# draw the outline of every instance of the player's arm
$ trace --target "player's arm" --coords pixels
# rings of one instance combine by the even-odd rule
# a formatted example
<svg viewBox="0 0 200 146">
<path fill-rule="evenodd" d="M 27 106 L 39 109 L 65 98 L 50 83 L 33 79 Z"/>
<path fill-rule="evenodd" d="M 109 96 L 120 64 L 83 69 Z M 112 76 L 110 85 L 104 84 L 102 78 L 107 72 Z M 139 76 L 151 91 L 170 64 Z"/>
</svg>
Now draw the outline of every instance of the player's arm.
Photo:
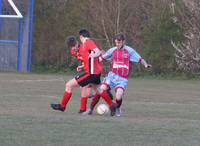
<svg viewBox="0 0 200 146">
<path fill-rule="evenodd" d="M 146 68 L 151 68 L 152 66 L 152 65 L 147 63 L 143 58 L 142 59 L 141 57 L 139 62 Z"/>
<path fill-rule="evenodd" d="M 72 56 L 77 58 L 77 51 L 73 48 L 75 47 L 71 47 L 70 52 Z"/>
<path fill-rule="evenodd" d="M 128 49 L 131 50 L 130 53 L 130 61 L 133 62 L 138 62 L 142 64 L 145 68 L 149 68 L 153 66 L 152 65 L 147 63 L 134 49 Z"/>
<path fill-rule="evenodd" d="M 89 57 L 95 58 L 100 56 L 101 54 L 101 53 L 100 49 L 96 48 L 92 49 L 89 55 Z"/>
<path fill-rule="evenodd" d="M 91 58 L 95 58 L 100 56 L 101 55 L 101 51 L 100 50 L 96 45 L 94 42 L 95 41 L 89 40 L 88 40 L 85 45 L 86 45 L 86 48 L 88 48 L 89 56 Z"/>
</svg>

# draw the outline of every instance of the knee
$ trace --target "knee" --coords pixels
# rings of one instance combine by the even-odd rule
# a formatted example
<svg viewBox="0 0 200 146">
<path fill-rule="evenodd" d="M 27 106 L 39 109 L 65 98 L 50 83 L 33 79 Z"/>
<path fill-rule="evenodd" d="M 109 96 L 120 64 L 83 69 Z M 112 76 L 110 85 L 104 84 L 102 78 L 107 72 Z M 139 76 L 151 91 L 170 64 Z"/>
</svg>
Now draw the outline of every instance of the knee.
<svg viewBox="0 0 200 146">
<path fill-rule="evenodd" d="M 65 91 L 70 92 L 71 92 L 72 88 L 70 83 L 67 82 L 65 86 Z"/>
<path fill-rule="evenodd" d="M 118 90 L 117 88 L 116 94 L 116 98 L 117 100 L 121 100 L 124 93 L 124 90 L 120 88 Z"/>
<path fill-rule="evenodd" d="M 100 94 L 104 91 L 105 91 L 109 88 L 105 85 L 103 83 L 98 89 L 98 91 Z"/>
</svg>

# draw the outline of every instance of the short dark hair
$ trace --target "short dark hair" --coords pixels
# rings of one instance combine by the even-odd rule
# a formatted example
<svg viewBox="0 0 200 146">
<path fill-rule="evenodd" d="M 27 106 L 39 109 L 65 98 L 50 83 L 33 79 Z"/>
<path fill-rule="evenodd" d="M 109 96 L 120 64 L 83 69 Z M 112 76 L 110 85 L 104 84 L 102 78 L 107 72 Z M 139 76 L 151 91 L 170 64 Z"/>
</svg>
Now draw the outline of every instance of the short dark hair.
<svg viewBox="0 0 200 146">
<path fill-rule="evenodd" d="M 79 31 L 79 35 L 82 35 L 84 37 L 90 37 L 90 32 L 86 29 L 82 29 Z"/>
<path fill-rule="evenodd" d="M 75 37 L 73 36 L 69 36 L 67 39 L 67 45 L 69 48 L 74 47 L 77 43 L 77 41 Z"/>
<path fill-rule="evenodd" d="M 114 38 L 114 40 L 117 40 L 122 41 L 120 40 L 124 41 L 125 40 L 125 36 L 124 33 L 120 32 L 121 33 L 116 34 Z"/>
</svg>

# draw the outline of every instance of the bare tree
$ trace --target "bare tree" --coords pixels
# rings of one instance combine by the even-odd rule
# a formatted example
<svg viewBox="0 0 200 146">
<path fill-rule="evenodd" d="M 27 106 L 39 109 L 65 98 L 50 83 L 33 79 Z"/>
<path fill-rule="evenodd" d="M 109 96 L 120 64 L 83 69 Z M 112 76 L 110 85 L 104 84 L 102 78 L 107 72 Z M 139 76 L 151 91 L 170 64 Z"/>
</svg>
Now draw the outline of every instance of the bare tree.
<svg viewBox="0 0 200 146">
<path fill-rule="evenodd" d="M 91 27 L 97 32 L 97 37 L 105 41 L 106 41 L 106 46 L 110 46 L 109 47 L 113 45 L 113 36 L 117 33 L 121 31 L 125 33 L 129 36 L 127 38 L 134 40 L 138 40 L 136 39 L 141 37 L 139 37 L 141 30 L 147 21 L 148 17 L 148 10 L 150 10 L 152 0 L 147 1 L 145 0 L 89 0 L 88 7 L 89 7 L 88 11 L 89 19 L 91 22 Z"/>
<path fill-rule="evenodd" d="M 181 27 L 184 33 L 185 40 L 179 44 L 175 44 L 173 41 L 171 42 L 173 46 L 176 50 L 176 54 L 175 55 L 177 64 L 180 69 L 185 71 L 188 72 L 198 73 L 200 70 L 200 16 L 200 1 L 198 0 L 183 0 L 184 7 L 177 8 L 177 12 L 176 17 L 174 15 L 174 22 L 179 24 Z"/>
</svg>

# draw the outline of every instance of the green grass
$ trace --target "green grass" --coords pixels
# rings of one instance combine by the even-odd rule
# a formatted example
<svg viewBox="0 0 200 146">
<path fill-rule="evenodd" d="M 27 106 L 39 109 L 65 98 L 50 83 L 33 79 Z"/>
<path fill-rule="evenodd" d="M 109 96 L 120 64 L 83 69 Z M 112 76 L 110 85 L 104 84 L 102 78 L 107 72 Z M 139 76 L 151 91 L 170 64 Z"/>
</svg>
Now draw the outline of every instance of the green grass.
<svg viewBox="0 0 200 146">
<path fill-rule="evenodd" d="M 65 112 L 59 112 L 51 110 L 49 104 L 53 102 L 58 102 L 63 93 L 65 85 L 65 80 L 71 79 L 71 76 L 43 74 L 42 75 L 36 74 L 2 73 L 0 73 L 0 146 L 200 146 L 200 81 L 190 80 L 168 80 L 146 79 L 130 79 L 128 88 L 124 98 L 123 107 L 123 117 L 100 116 L 95 113 L 91 116 L 82 116 L 78 115 L 80 91 L 79 87 L 73 90 L 73 96 Z"/>
</svg>

